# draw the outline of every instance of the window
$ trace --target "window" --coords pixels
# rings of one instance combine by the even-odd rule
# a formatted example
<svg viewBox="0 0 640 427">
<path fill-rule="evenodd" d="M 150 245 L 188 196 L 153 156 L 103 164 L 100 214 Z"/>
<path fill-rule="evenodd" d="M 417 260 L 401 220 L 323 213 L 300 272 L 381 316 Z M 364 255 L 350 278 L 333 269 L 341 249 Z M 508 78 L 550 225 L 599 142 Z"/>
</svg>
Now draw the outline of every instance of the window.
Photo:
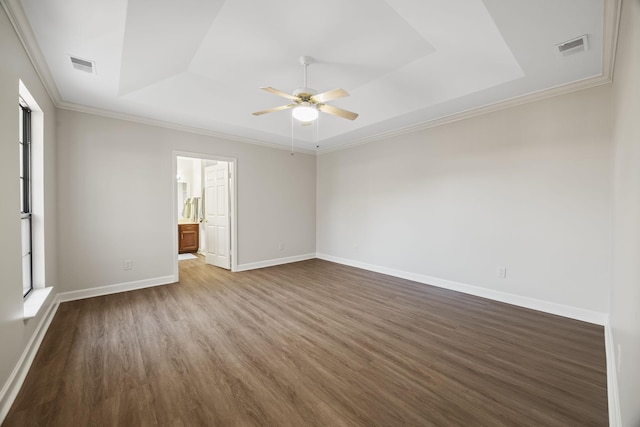
<svg viewBox="0 0 640 427">
<path fill-rule="evenodd" d="M 22 251 L 23 291 L 23 296 L 26 297 L 33 289 L 32 222 L 31 189 L 31 111 L 25 102 L 20 97 L 19 104 L 19 139 L 20 183 L 21 217 Z"/>
</svg>

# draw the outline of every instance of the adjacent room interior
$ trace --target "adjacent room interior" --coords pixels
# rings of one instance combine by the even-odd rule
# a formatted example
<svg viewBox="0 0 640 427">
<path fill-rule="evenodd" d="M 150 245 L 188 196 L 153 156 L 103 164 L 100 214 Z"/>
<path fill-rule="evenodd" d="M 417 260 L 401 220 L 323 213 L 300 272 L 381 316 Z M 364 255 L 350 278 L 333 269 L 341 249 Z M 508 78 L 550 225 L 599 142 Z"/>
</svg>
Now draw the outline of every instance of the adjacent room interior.
<svg viewBox="0 0 640 427">
<path fill-rule="evenodd" d="M 636 0 L 453 1 L 253 2 L 249 1 L 119 2 L 68 3 L 61 0 L 0 0 L 0 179 L 2 239 L 0 251 L 0 422 L 4 425 L 580 425 L 637 426 L 640 422 L 640 132 L 640 5 Z"/>
<path fill-rule="evenodd" d="M 193 254 L 199 254 L 203 256 L 206 264 L 233 271 L 237 269 L 235 246 L 237 220 L 236 215 L 235 160 L 228 161 L 222 157 L 210 156 L 203 158 L 176 155 L 176 203 L 178 240 L 177 245 L 178 261 L 198 258 Z M 176 265 L 176 282 L 179 278 L 179 270 Z"/>
</svg>

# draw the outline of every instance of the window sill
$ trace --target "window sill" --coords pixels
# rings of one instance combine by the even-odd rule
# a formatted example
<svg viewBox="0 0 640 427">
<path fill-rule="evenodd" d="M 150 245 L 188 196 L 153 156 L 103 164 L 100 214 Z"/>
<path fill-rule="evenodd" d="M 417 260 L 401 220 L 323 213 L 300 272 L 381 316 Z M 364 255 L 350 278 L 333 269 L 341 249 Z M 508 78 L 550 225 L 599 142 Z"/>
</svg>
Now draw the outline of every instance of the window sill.
<svg viewBox="0 0 640 427">
<path fill-rule="evenodd" d="M 32 290 L 24 301 L 24 319 L 30 319 L 36 317 L 38 313 L 44 305 L 45 301 L 46 301 L 53 288 L 54 287 L 45 287 L 47 288 L 35 289 Z"/>
</svg>

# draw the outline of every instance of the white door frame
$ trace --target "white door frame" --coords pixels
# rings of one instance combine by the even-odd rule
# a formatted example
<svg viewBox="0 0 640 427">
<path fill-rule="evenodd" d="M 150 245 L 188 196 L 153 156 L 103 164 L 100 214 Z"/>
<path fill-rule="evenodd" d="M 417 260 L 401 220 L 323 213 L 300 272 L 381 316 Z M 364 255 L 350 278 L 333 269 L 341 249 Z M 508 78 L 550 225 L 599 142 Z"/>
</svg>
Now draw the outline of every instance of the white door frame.
<svg viewBox="0 0 640 427">
<path fill-rule="evenodd" d="M 230 184 L 230 170 L 233 166 L 228 162 L 215 162 L 215 165 L 202 167 L 202 185 L 204 216 L 204 223 L 205 257 L 205 263 L 229 270 L 231 266 L 230 239 Z M 224 189 L 224 194 L 220 193 L 220 189 Z M 219 209 L 222 202 L 223 208 Z M 227 248 L 221 247 L 220 243 Z"/>
<path fill-rule="evenodd" d="M 178 225 L 177 184 L 177 157 L 183 157 L 208 160 L 221 161 L 230 163 L 230 181 L 229 185 L 230 193 L 230 231 L 231 237 L 230 242 L 231 246 L 230 250 L 231 258 L 231 272 L 238 272 L 237 227 L 237 158 L 226 157 L 222 156 L 208 154 L 179 151 L 172 151 L 172 185 L 173 189 L 172 193 L 173 197 L 173 233 L 174 280 L 177 282 L 179 278 L 178 257 L 177 259 L 178 249 Z"/>
</svg>

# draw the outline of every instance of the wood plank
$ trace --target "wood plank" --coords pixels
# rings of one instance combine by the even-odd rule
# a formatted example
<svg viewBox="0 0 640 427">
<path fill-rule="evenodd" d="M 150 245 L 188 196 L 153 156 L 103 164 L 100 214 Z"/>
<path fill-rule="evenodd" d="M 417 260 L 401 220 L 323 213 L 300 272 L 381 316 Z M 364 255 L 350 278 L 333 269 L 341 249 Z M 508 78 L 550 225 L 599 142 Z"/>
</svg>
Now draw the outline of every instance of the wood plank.
<svg viewBox="0 0 640 427">
<path fill-rule="evenodd" d="M 470 425 L 521 426 L 608 425 L 603 327 L 319 260 L 312 260 L 235 274 L 206 265 L 202 258 L 180 262 L 180 283 L 62 304 L 53 321 L 23 387 L 3 425 L 222 425 L 337 426 L 406 425 Z"/>
</svg>

